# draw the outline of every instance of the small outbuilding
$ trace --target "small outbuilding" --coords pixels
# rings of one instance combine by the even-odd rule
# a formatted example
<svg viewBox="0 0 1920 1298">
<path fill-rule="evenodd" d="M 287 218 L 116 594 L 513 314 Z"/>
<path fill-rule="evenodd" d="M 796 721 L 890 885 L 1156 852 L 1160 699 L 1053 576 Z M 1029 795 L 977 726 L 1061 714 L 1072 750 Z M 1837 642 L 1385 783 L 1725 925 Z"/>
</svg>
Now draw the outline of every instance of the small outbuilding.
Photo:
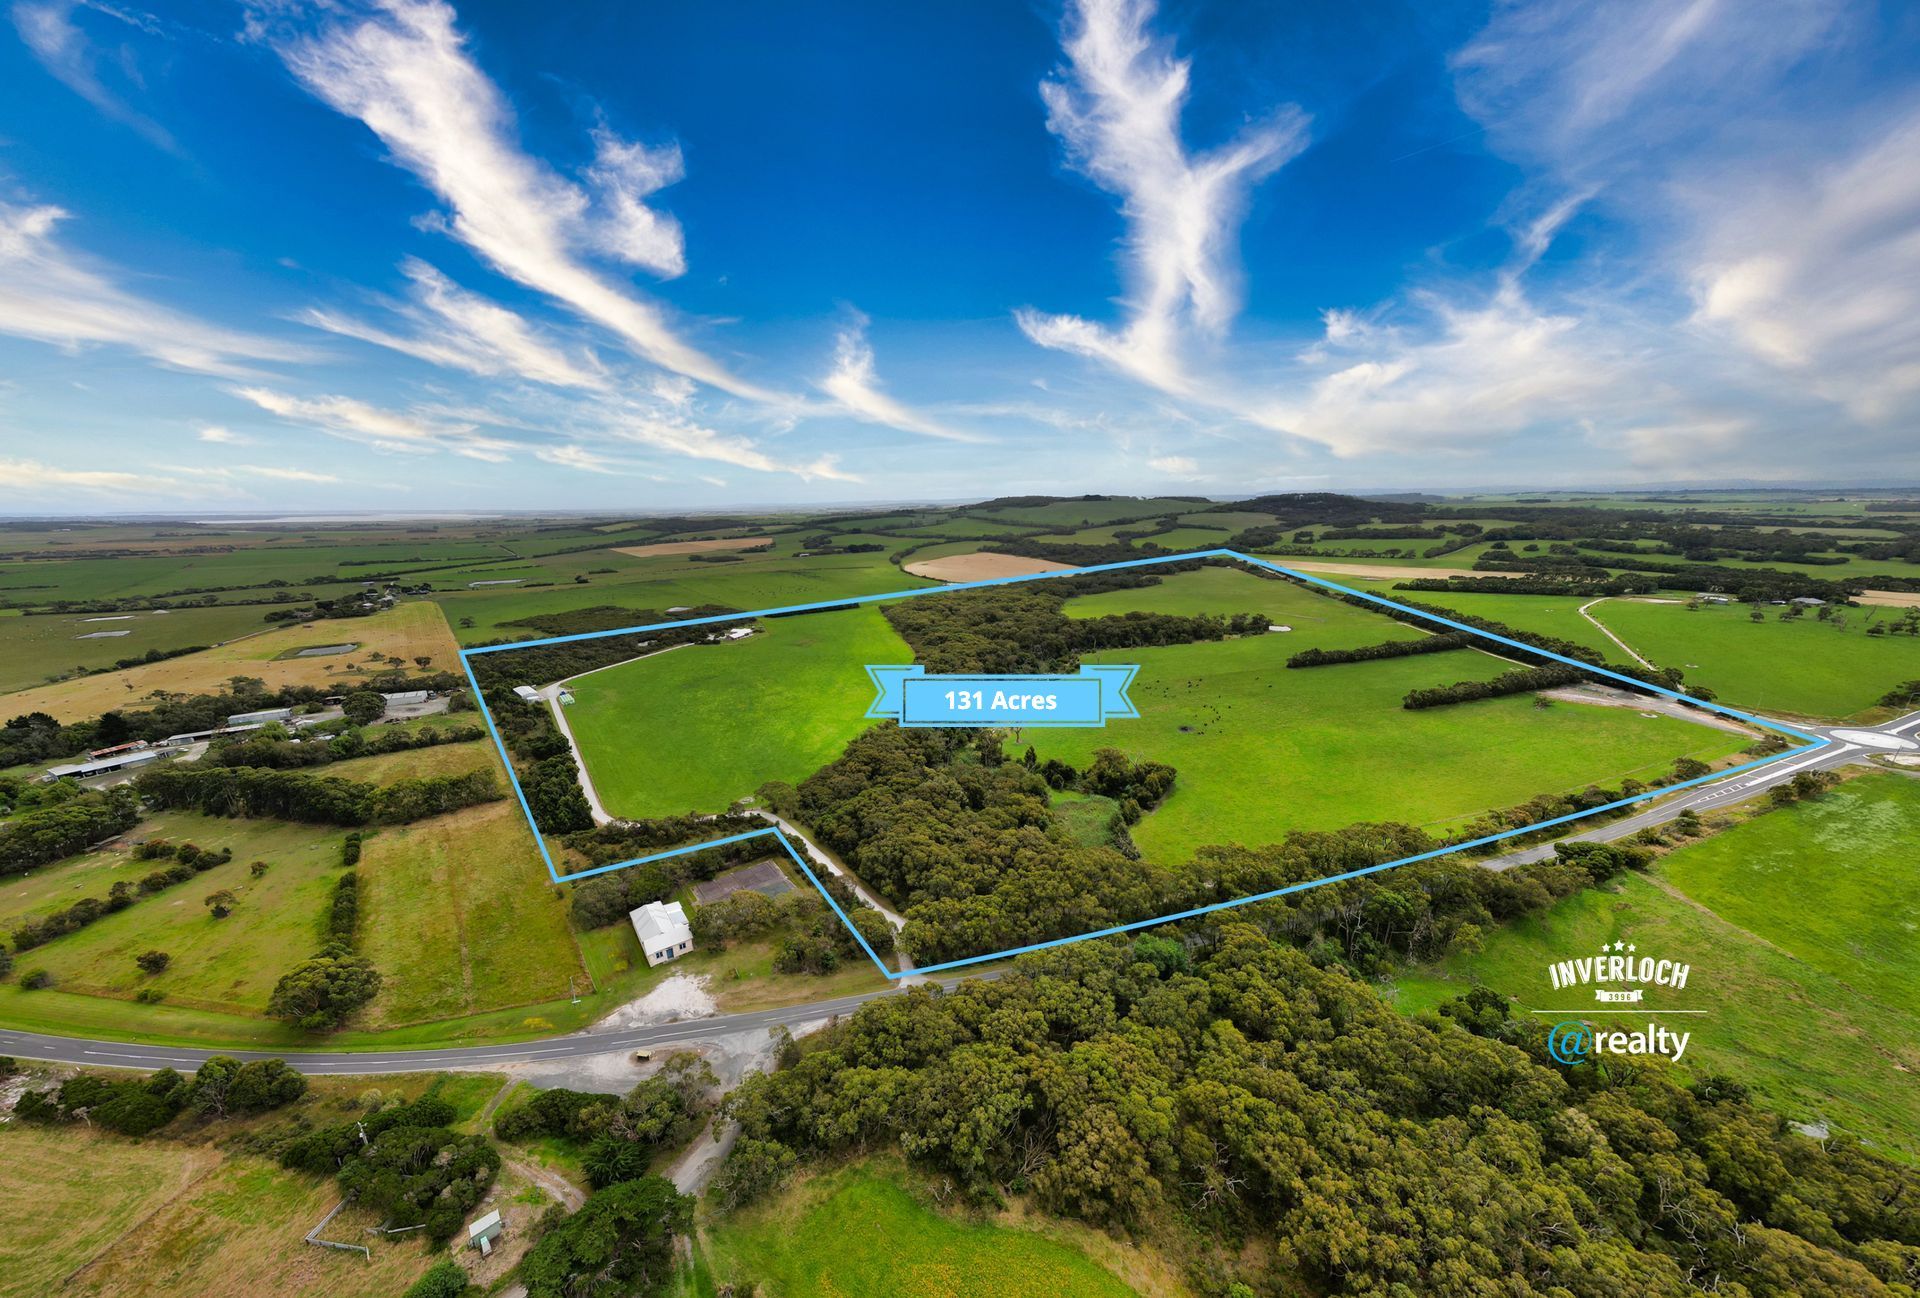
<svg viewBox="0 0 1920 1298">
<path fill-rule="evenodd" d="M 690 925 L 683 906 L 680 902 L 662 903 L 657 901 L 648 903 L 630 913 L 630 920 L 649 965 L 653 966 L 676 959 L 692 950 L 693 940 Z"/>
<path fill-rule="evenodd" d="M 433 696 L 433 692 L 428 690 L 414 690 L 399 692 L 385 693 L 381 696 L 389 707 L 402 706 L 415 706 L 427 703 Z"/>
<path fill-rule="evenodd" d="M 493 1241 L 499 1237 L 503 1231 L 503 1221 L 499 1211 L 495 1210 L 475 1220 L 469 1227 L 469 1245 L 480 1250 L 483 1255 L 491 1255 Z"/>
<path fill-rule="evenodd" d="M 294 710 L 290 707 L 283 707 L 230 715 L 227 719 L 228 726 L 233 727 L 248 725 L 261 725 L 273 722 L 286 722 L 294 716 Z"/>
<path fill-rule="evenodd" d="M 514 687 L 513 692 L 520 700 L 529 705 L 538 706 L 542 701 L 539 692 L 529 685 L 519 685 Z"/>
</svg>

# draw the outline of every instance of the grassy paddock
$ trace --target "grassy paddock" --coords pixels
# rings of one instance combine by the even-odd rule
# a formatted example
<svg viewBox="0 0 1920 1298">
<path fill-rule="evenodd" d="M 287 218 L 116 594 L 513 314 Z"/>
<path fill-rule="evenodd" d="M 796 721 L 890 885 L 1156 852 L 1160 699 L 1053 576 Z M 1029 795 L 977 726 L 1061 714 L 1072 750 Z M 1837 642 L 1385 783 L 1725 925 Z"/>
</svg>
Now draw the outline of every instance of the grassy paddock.
<svg viewBox="0 0 1920 1298">
<path fill-rule="evenodd" d="M 1552 992 L 1546 972 L 1551 961 L 1589 954 L 1613 939 L 1633 942 L 1641 953 L 1687 961 L 1693 966 L 1687 987 L 1676 993 L 1651 989 L 1650 1007 L 1705 1010 L 1682 1025 L 1695 1034 L 1679 1067 L 1693 1073 L 1724 1070 L 1757 1089 L 1772 1107 L 1799 1121 L 1823 1120 L 1907 1159 L 1920 1158 L 1920 1090 L 1911 1079 L 1920 1066 L 1920 954 L 1906 923 L 1920 897 L 1911 869 L 1911 846 L 1920 830 L 1920 782 L 1889 775 L 1858 778 L 1817 800 L 1770 812 L 1667 855 L 1650 876 L 1630 875 L 1613 887 L 1577 894 L 1546 913 L 1490 934 L 1481 952 L 1453 957 L 1400 982 L 1397 1003 L 1413 1011 L 1482 983 L 1510 995 L 1519 1009 L 1576 1011 L 1592 1005 L 1591 992 Z"/>
<path fill-rule="evenodd" d="M 78 669 L 99 669 L 152 650 L 166 651 L 194 645 L 214 645 L 270 629 L 260 606 L 219 606 L 158 612 L 143 611 L 101 620 L 103 614 L 74 614 L 0 617 L 0 694 L 27 688 Z M 93 639 L 80 638 L 99 632 L 123 632 L 127 634 Z"/>
<path fill-rule="evenodd" d="M 677 649 L 584 677 L 572 687 L 577 701 L 567 713 L 601 799 L 614 814 L 635 817 L 721 809 L 770 780 L 800 780 L 838 755 L 848 741 L 870 724 L 863 715 L 873 696 L 863 664 L 910 662 L 912 654 L 873 605 L 765 622 L 761 631 L 742 641 Z"/>
<path fill-rule="evenodd" d="M 1591 611 L 1619 636 L 1652 661 L 1685 669 L 1688 679 L 1712 687 L 1723 701 L 1734 706 L 1829 718 L 1855 717 L 1871 711 L 1881 695 L 1900 682 L 1920 677 L 1920 637 L 1866 634 L 1871 621 L 1891 622 L 1898 609 L 1846 609 L 1847 625 L 1843 631 L 1808 614 L 1792 622 L 1778 620 L 1782 609 L 1767 607 L 1764 622 L 1752 623 L 1747 606 L 1708 606 L 1692 611 L 1683 605 L 1610 600 Z"/>
<path fill-rule="evenodd" d="M 903 1187 L 897 1166 L 877 1162 L 813 1178 L 714 1227 L 708 1235 L 710 1267 L 715 1278 L 723 1282 L 758 1281 L 769 1298 L 825 1294 L 856 1298 L 1121 1298 L 1140 1292 L 1185 1294 L 1160 1261 L 1130 1249 L 1125 1262 L 1156 1282 L 1137 1290 L 1066 1239 L 939 1211 L 926 1205 Z"/>
<path fill-rule="evenodd" d="M 1275 842 L 1289 829 L 1330 829 L 1361 821 L 1402 821 L 1436 830 L 1540 794 L 1660 775 L 1682 754 L 1714 760 L 1740 748 L 1740 738 L 1662 715 L 1560 702 L 1540 710 L 1527 695 L 1407 712 L 1400 701 L 1411 688 L 1496 675 L 1509 664 L 1471 651 L 1298 670 L 1283 667 L 1295 649 L 1360 644 L 1416 632 L 1324 600 L 1341 617 L 1365 620 L 1316 632 L 1121 651 L 1094 658 L 1138 663 L 1142 669 L 1129 694 L 1143 715 L 1096 730 L 1026 731 L 1018 741 L 1083 769 L 1102 746 L 1169 763 L 1179 771 L 1175 791 L 1131 830 L 1147 858 L 1174 865 L 1189 861 L 1202 844 Z"/>
</svg>

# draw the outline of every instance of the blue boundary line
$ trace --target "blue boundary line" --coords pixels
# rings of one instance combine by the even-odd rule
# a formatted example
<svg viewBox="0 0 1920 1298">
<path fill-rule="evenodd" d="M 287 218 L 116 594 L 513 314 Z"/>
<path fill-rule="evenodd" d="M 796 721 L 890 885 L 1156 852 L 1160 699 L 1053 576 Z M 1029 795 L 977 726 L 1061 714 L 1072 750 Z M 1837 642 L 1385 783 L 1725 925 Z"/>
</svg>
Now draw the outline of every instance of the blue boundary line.
<svg viewBox="0 0 1920 1298">
<path fill-rule="evenodd" d="M 882 974 L 893 980 L 976 965 L 1102 937 L 1113 936 L 1265 901 L 1472 849 L 1616 810 L 1825 748 L 1833 741 L 1780 723 L 1700 699 L 1310 574 L 1230 549 L 1220 548 L 1084 567 L 875 594 L 464 649 L 459 651 L 460 662 L 550 876 L 558 884 L 759 837 L 773 837 L 818 891 Z M 1806 742 L 1787 751 L 1595 807 L 1410 856 L 1260 893 L 1093 931 L 902 971 L 888 969 L 777 825 L 564 875 L 560 873 L 533 817 L 512 762 L 469 661 L 480 655 L 655 631 L 833 609 L 945 593 L 1211 558 L 1231 559 L 1544 658 Z"/>
</svg>

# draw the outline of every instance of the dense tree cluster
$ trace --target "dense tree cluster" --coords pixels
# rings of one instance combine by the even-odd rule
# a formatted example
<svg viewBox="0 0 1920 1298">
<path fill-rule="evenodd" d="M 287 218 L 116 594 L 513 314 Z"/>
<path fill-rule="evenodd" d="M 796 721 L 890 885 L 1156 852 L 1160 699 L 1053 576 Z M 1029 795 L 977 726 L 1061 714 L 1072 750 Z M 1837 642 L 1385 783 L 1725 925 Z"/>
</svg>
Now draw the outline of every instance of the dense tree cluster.
<svg viewBox="0 0 1920 1298">
<path fill-rule="evenodd" d="M 1424 637 L 1389 641 L 1346 649 L 1329 650 L 1312 648 L 1293 655 L 1285 662 L 1288 668 L 1299 669 L 1443 652 L 1470 647 L 1473 638 L 1459 632 Z"/>
<path fill-rule="evenodd" d="M 356 826 L 374 823 L 404 823 L 500 798 L 501 794 L 491 771 L 482 770 L 461 774 L 403 779 L 383 785 L 303 772 L 193 764 L 163 767 L 142 774 L 134 783 L 141 797 L 160 807 L 192 809 L 210 815 L 256 817 L 308 823 Z"/>
<path fill-rule="evenodd" d="M 359 896 L 357 873 L 350 870 L 338 876 L 334 883 L 323 925 L 326 944 L 352 946 L 356 933 L 359 909 Z"/>
<path fill-rule="evenodd" d="M 1147 915 L 1165 890 L 1162 872 L 1109 847 L 1080 847 L 1052 819 L 1045 780 L 1022 763 L 998 761 L 998 740 L 957 731 L 901 728 L 884 723 L 852 741 L 842 756 L 798 786 L 797 815 L 864 880 L 897 903 L 909 922 L 902 940 L 918 960 L 934 961 L 1082 932 Z M 993 750 L 993 760 L 956 760 L 963 752 L 977 759 L 982 742 Z"/>
<path fill-rule="evenodd" d="M 518 1143 L 545 1137 L 569 1140 L 584 1148 L 583 1165 L 596 1189 L 643 1176 L 658 1156 L 682 1146 L 705 1125 L 717 1080 L 707 1063 L 694 1054 L 675 1054 L 654 1077 L 644 1079 L 623 1096 L 560 1089 L 542 1090 L 523 1106 L 503 1113 L 494 1124 L 499 1139 Z"/>
<path fill-rule="evenodd" d="M 691 1228 L 695 1200 L 678 1192 L 670 1181 L 656 1175 L 617 1183 L 592 1195 L 581 1210 L 552 1224 L 525 1257 L 516 1275 L 530 1298 L 644 1298 L 664 1291 L 673 1274 L 675 1238 Z"/>
<path fill-rule="evenodd" d="M 79 1073 L 52 1089 L 24 1092 L 13 1112 L 18 1119 L 47 1123 L 80 1121 L 125 1135 L 144 1136 L 168 1124 L 185 1109 L 213 1119 L 267 1111 L 295 1101 L 307 1091 L 307 1080 L 279 1059 L 240 1062 L 220 1055 L 206 1061 L 191 1080 L 166 1067 L 142 1079 Z"/>
<path fill-rule="evenodd" d="M 447 1102 L 431 1094 L 416 1101 L 377 1112 L 363 1119 L 286 1138 L 277 1153 L 282 1166 L 324 1176 L 337 1176 L 343 1190 L 394 1227 L 421 1226 L 436 1248 L 450 1239 L 492 1185 L 501 1157 L 484 1136 L 460 1134 L 451 1129 L 457 1114 Z"/>
<path fill-rule="evenodd" d="M 1659 589 L 1659 583 L 1651 578 L 1611 577 L 1603 570 L 1593 570 L 1590 577 L 1581 573 L 1555 574 L 1551 576 L 1415 578 L 1397 583 L 1394 589 L 1427 592 L 1515 594 L 1585 598 L 1647 593 Z"/>
<path fill-rule="evenodd" d="M 1820 1144 L 1797 1135 L 1718 1078 L 1684 1089 L 1657 1065 L 1561 1068 L 1548 1063 L 1544 1027 L 1483 998 L 1466 1018 L 1402 1016 L 1366 984 L 1231 918 L 1190 931 L 1186 958 L 1113 940 L 1025 958 L 1011 976 L 881 999 L 804 1044 L 793 1067 L 749 1080 L 728 1103 L 744 1129 L 736 1157 L 777 1170 L 784 1149 L 809 1158 L 893 1147 L 981 1198 L 1028 1191 L 1047 1212 L 1167 1235 L 1209 1293 L 1243 1282 L 1251 1293 L 1609 1296 L 1907 1294 L 1920 1249 L 1914 1175 L 1843 1139 Z"/>
<path fill-rule="evenodd" d="M 1450 685 L 1415 689 L 1408 692 L 1403 701 L 1403 709 L 1417 710 L 1566 686 L 1583 683 L 1589 679 L 1588 673 L 1578 668 L 1557 664 L 1547 664 L 1542 666 L 1512 668 L 1490 679 L 1461 681 Z"/>
<path fill-rule="evenodd" d="M 133 828 L 140 819 L 139 801 L 130 789 L 118 787 L 107 790 L 76 792 L 63 800 L 20 812 L 0 822 L 0 877 L 24 873 L 38 866 L 70 856 Z"/>
<path fill-rule="evenodd" d="M 269 999 L 268 1014 L 308 1031 L 320 1031 L 334 1028 L 348 1015 L 374 998 L 383 980 L 370 961 L 340 943 L 329 943 L 313 956 L 299 963 L 279 979 Z"/>
</svg>

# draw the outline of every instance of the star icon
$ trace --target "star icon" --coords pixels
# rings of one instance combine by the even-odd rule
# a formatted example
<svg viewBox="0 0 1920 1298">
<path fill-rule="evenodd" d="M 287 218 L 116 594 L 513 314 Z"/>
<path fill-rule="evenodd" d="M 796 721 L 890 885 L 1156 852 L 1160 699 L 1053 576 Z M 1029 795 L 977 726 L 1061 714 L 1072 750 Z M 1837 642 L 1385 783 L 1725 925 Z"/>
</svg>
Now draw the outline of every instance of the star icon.
<svg viewBox="0 0 1920 1298">
<path fill-rule="evenodd" d="M 1638 947 L 1634 944 L 1627 944 L 1626 950 L 1630 953 L 1635 952 Z"/>
</svg>

